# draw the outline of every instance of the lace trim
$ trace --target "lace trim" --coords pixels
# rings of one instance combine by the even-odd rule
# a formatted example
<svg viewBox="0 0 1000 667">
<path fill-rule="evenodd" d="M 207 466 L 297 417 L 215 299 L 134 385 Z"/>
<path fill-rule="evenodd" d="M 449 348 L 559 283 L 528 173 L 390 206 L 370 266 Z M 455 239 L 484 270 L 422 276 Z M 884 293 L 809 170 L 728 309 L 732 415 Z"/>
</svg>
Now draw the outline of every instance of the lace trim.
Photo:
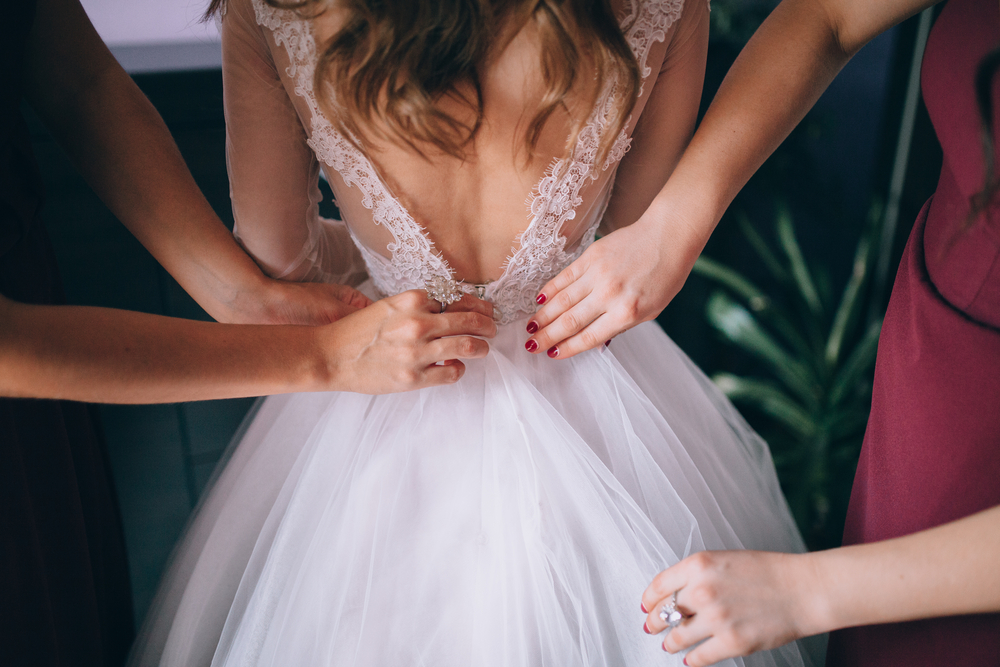
<svg viewBox="0 0 1000 667">
<path fill-rule="evenodd" d="M 312 84 L 315 67 L 315 41 L 310 24 L 292 11 L 270 7 L 260 0 L 252 0 L 257 23 L 271 31 L 277 45 L 285 47 L 290 62 L 287 73 L 295 84 L 294 93 L 305 100 L 310 111 L 311 135 L 307 142 L 319 160 L 335 169 L 349 187 L 357 186 L 362 195 L 362 204 L 372 211 L 374 223 L 383 225 L 393 235 L 393 242 L 386 246 L 392 257 L 391 261 L 372 252 L 354 238 L 362 253 L 376 287 L 384 295 L 422 286 L 435 278 L 453 279 L 453 273 L 437 252 L 424 231 L 387 189 L 368 158 L 335 129 L 319 108 Z"/>
<path fill-rule="evenodd" d="M 305 99 L 310 110 L 312 129 L 308 142 L 320 161 L 336 169 L 347 185 L 359 187 L 363 205 L 372 211 L 373 221 L 387 228 L 395 239 L 387 247 L 392 256 L 390 260 L 368 249 L 355 238 L 377 289 L 385 295 L 422 287 L 437 280 L 453 280 L 453 271 L 434 248 L 425 231 L 386 188 L 368 158 L 334 128 L 320 110 L 312 86 L 315 63 L 315 43 L 310 23 L 289 10 L 272 8 L 260 0 L 252 0 L 258 24 L 272 31 L 276 44 L 285 48 L 291 61 L 286 73 L 295 82 L 295 94 Z M 500 278 L 486 287 L 485 296 L 499 308 L 501 324 L 511 322 L 520 314 L 536 311 L 535 297 L 540 288 L 591 245 L 608 200 L 607 194 L 598 215 L 573 252 L 565 252 L 566 238 L 559 233 L 565 223 L 574 218 L 581 203 L 581 188 L 620 161 L 630 146 L 630 139 L 623 129 L 599 170 L 594 167 L 602 136 L 614 120 L 617 82 L 609 79 L 579 136 L 569 159 L 555 159 L 530 196 L 531 221 L 518 240 L 521 244 L 508 258 Z M 646 64 L 654 42 L 664 42 L 668 28 L 681 16 L 684 0 L 631 0 L 629 13 L 621 22 L 628 28 L 624 36 L 638 59 L 643 87 L 652 69 Z M 458 287 L 470 293 L 476 288 L 459 282 Z"/>
</svg>

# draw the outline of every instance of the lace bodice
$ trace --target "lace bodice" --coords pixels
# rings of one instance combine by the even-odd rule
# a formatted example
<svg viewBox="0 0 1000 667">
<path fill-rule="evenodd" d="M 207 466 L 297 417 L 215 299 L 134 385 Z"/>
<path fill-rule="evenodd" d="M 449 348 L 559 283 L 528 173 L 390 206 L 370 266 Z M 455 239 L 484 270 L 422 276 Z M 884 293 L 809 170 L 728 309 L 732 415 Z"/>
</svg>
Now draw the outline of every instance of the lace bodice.
<svg viewBox="0 0 1000 667">
<path fill-rule="evenodd" d="M 595 164 L 599 144 L 614 112 L 617 83 L 612 77 L 604 83 L 597 102 L 567 158 L 554 160 L 529 197 L 528 225 L 516 240 L 499 279 L 480 287 L 456 281 L 454 272 L 434 246 L 427 233 L 387 187 L 369 158 L 336 130 L 321 112 L 312 85 L 317 54 L 311 24 L 291 11 L 274 9 L 260 0 L 251 0 L 256 22 L 270 32 L 275 45 L 284 50 L 288 60 L 284 72 L 298 99 L 296 109 L 307 134 L 306 142 L 320 164 L 340 177 L 349 194 L 331 179 L 339 204 L 343 196 L 354 196 L 370 213 L 371 221 L 352 220 L 342 204 L 341 212 L 377 291 L 386 296 L 436 283 L 453 282 L 464 291 L 475 291 L 494 303 L 504 324 L 536 310 L 535 298 L 542 286 L 576 258 L 593 242 L 611 194 L 616 170 L 631 141 L 629 133 L 635 124 L 630 118 L 603 164 Z M 648 62 L 653 45 L 664 40 L 668 29 L 681 15 L 684 0 L 630 0 L 628 15 L 620 17 L 626 37 L 640 65 L 644 88 L 652 69 Z M 358 233 L 359 225 L 375 224 L 392 234 L 383 253 Z M 579 237 L 570 244 L 562 229 L 580 214 L 587 216 L 573 223 Z M 309 231 L 307 245 L 317 243 L 316 233 Z M 642 91 L 634 115 L 639 113 L 645 98 Z"/>
</svg>

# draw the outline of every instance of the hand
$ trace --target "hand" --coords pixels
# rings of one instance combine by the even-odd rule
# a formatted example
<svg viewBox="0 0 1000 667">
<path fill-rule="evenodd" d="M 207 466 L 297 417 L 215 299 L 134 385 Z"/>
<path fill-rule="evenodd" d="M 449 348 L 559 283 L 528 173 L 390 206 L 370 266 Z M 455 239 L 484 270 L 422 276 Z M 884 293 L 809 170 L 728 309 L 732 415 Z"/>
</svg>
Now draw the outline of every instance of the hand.
<svg viewBox="0 0 1000 667">
<path fill-rule="evenodd" d="M 336 284 L 290 282 L 265 278 L 260 286 L 251 292 L 240 293 L 226 315 L 225 322 L 245 324 L 282 324 L 323 325 L 331 323 L 372 304 L 370 299 L 349 286 Z"/>
<path fill-rule="evenodd" d="M 489 344 L 480 338 L 493 338 L 497 333 L 492 304 L 469 295 L 452 304 L 441 314 L 439 302 L 430 299 L 423 290 L 412 290 L 377 302 L 323 329 L 327 336 L 323 343 L 331 358 L 330 376 L 340 380 L 337 384 L 349 391 L 370 394 L 391 393 L 456 382 L 464 374 L 465 366 L 459 359 L 482 358 L 489 352 Z"/>
<path fill-rule="evenodd" d="M 821 620 L 824 599 L 817 584 L 816 570 L 809 555 L 746 551 L 706 551 L 691 556 L 656 576 L 642 596 L 643 610 L 649 610 L 645 627 L 647 632 L 658 634 L 667 627 L 658 614 L 676 590 L 678 608 L 686 617 L 682 623 L 667 634 L 662 646 L 668 653 L 676 653 L 704 641 L 685 656 L 685 665 L 700 667 L 727 659 L 777 647 L 796 639 L 825 631 L 826 627 Z"/>
<path fill-rule="evenodd" d="M 648 210 L 642 219 L 595 242 L 574 262 L 543 287 L 539 299 L 543 306 L 529 323 L 528 332 L 534 334 L 525 347 L 534 353 L 546 352 L 553 358 L 568 358 L 602 344 L 635 325 L 655 318 L 680 290 L 705 242 L 680 243 L 686 236 L 670 228 L 663 220 L 652 222 L 653 214 Z"/>
</svg>

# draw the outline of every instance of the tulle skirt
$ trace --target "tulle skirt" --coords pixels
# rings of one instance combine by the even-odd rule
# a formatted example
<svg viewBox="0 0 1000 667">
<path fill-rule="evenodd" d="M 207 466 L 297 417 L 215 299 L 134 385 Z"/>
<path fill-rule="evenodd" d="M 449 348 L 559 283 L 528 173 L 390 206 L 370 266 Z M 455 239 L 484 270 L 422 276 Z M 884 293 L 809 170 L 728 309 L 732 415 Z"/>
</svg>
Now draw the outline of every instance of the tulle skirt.
<svg viewBox="0 0 1000 667">
<path fill-rule="evenodd" d="M 656 573 L 695 551 L 740 548 L 801 552 L 803 546 L 778 485 L 768 449 L 723 396 L 653 322 L 616 337 L 611 346 L 559 361 L 524 352 L 524 321 L 502 327 L 486 358 L 468 363 L 466 375 L 454 385 L 383 396 L 334 393 L 277 396 L 262 400 L 223 460 L 172 559 L 130 660 L 133 665 L 404 667 L 616 667 L 680 665 L 681 657 L 664 654 L 658 638 L 643 634 L 640 595 Z M 813 665 L 798 644 L 726 665 Z"/>
</svg>

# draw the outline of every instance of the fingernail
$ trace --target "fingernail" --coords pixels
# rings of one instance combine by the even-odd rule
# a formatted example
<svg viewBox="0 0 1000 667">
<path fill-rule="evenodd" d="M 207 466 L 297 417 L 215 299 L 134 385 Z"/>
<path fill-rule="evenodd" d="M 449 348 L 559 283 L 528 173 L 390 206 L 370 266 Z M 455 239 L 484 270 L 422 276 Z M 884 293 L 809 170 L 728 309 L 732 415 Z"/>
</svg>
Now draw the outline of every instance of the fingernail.
<svg viewBox="0 0 1000 667">
<path fill-rule="evenodd" d="M 528 334 L 535 334 L 538 330 L 538 324 L 533 320 L 528 322 L 526 329 Z"/>
<path fill-rule="evenodd" d="M 536 350 L 538 346 L 536 341 L 530 338 L 525 344 L 525 348 L 528 352 L 532 352 Z"/>
<path fill-rule="evenodd" d="M 547 299 L 546 295 L 544 293 L 540 294 L 536 297 L 536 302 L 539 306 L 545 303 Z"/>
<path fill-rule="evenodd" d="M 609 347 L 611 342 L 611 340 L 607 340 L 604 345 L 607 347 Z"/>
<path fill-rule="evenodd" d="M 643 628 L 645 633 L 647 634 L 651 634 L 647 624 L 648 623 L 644 622 L 644 626 Z"/>
<path fill-rule="evenodd" d="M 664 643 L 661 644 L 661 647 L 663 651 L 667 652 L 668 650 L 664 641 Z"/>
<path fill-rule="evenodd" d="M 645 608 L 644 603 L 641 603 L 640 606 L 643 613 L 647 614 L 649 613 L 647 609 Z"/>
<path fill-rule="evenodd" d="M 682 661 L 684 665 L 688 665 L 688 663 L 686 657 Z"/>
<path fill-rule="evenodd" d="M 547 355 L 551 358 L 556 358 L 559 354 L 559 350 L 557 346 L 553 346 L 547 351 Z"/>
</svg>

